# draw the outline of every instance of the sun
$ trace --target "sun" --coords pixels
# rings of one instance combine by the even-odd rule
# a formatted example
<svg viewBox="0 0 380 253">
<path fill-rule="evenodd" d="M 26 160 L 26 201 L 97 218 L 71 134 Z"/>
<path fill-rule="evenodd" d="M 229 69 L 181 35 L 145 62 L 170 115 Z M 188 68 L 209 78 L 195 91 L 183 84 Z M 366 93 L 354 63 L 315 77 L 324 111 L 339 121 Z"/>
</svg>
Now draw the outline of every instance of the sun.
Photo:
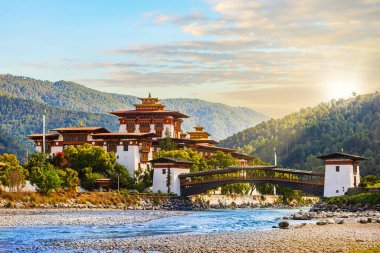
<svg viewBox="0 0 380 253">
<path fill-rule="evenodd" d="M 326 89 L 328 97 L 336 99 L 343 98 L 347 98 L 351 97 L 354 93 L 358 93 L 359 91 L 359 86 L 357 82 L 348 80 L 346 81 L 336 81 L 326 84 Z"/>
</svg>

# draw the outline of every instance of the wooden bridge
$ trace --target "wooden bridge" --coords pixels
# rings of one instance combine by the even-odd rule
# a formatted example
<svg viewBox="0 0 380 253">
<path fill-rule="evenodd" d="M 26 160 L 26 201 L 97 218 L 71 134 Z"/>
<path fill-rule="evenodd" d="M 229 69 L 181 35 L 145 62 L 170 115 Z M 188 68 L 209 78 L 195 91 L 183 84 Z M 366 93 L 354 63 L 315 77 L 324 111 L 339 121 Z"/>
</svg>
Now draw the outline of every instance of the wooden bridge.
<svg viewBox="0 0 380 253">
<path fill-rule="evenodd" d="M 261 183 L 270 183 L 299 190 L 307 194 L 318 196 L 322 196 L 324 187 L 324 173 L 302 170 L 296 170 L 279 168 L 275 166 L 249 166 L 245 167 L 230 167 L 226 169 L 222 169 L 183 174 L 179 175 L 180 181 L 181 195 L 186 196 L 198 194 L 207 192 L 209 190 L 226 185 L 236 183 L 250 183 L 254 184 Z"/>
</svg>

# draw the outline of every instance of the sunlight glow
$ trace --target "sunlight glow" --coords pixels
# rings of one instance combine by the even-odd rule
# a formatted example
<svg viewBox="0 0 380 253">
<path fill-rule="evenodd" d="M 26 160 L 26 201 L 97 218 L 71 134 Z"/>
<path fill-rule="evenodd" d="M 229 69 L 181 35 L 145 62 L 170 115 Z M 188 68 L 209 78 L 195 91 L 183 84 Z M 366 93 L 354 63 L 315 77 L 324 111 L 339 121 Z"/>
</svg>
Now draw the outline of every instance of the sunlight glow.
<svg viewBox="0 0 380 253">
<path fill-rule="evenodd" d="M 351 97 L 354 93 L 360 93 L 360 85 L 358 80 L 357 82 L 357 78 L 348 79 L 347 77 L 345 80 L 343 78 L 339 79 L 330 80 L 323 85 L 325 89 L 326 93 L 326 97 L 336 99 L 343 98 L 347 98 Z"/>
</svg>

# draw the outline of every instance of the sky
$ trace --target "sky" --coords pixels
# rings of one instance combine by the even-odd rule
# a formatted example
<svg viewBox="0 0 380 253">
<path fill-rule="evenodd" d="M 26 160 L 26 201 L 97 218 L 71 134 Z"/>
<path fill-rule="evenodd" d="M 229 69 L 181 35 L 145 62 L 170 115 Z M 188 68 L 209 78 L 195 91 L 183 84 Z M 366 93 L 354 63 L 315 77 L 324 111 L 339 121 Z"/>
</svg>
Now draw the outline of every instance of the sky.
<svg viewBox="0 0 380 253">
<path fill-rule="evenodd" d="M 360 94 L 380 91 L 380 0 L 316 0 L 298 1 L 208 0 L 102 0 L 61 0 L 0 0 L 0 73 L 26 76 L 38 79 L 54 81 L 63 80 L 73 81 L 97 90 L 145 97 L 150 91 L 154 97 L 167 98 L 196 98 L 238 106 L 248 107 L 276 118 L 325 101 L 352 96 L 353 92 Z"/>
</svg>

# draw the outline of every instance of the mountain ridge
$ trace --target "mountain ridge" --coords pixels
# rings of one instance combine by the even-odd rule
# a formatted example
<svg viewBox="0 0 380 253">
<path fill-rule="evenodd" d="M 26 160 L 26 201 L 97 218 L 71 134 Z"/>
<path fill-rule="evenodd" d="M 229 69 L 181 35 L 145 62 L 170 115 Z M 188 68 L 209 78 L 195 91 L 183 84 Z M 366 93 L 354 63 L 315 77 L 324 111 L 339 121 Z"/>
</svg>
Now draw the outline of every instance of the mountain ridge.
<svg viewBox="0 0 380 253">
<path fill-rule="evenodd" d="M 27 99 L 57 107 L 71 110 L 98 113 L 107 113 L 114 110 L 127 109 L 132 109 L 134 103 L 139 103 L 139 98 L 132 96 L 98 91 L 73 82 L 63 81 L 52 82 L 39 80 L 27 77 L 10 75 L 11 74 L 0 74 L 0 94 L 8 95 L 17 98 Z M 198 125 L 202 125 L 212 134 L 214 139 L 218 140 L 229 136 L 239 131 L 268 119 L 269 117 L 265 115 L 248 108 L 242 107 L 234 107 L 219 103 L 215 103 L 199 99 L 177 98 L 172 99 L 162 99 L 163 104 L 165 104 L 167 109 L 176 110 L 189 115 L 191 118 L 184 121 L 183 125 L 185 131 L 191 131 L 193 126 Z"/>
<path fill-rule="evenodd" d="M 342 99 L 321 103 L 317 106 L 302 109 L 298 112 L 290 114 L 279 119 L 272 119 L 237 133 L 225 139 L 221 140 L 220 145 L 225 147 L 238 149 L 242 152 L 256 156 L 263 160 L 273 162 L 275 147 L 280 166 L 299 168 L 314 169 L 320 167 L 322 163 L 315 156 L 344 150 L 344 152 L 365 155 L 369 160 L 362 162 L 363 174 L 380 174 L 380 92 L 370 94 L 357 96 L 346 100 Z"/>
</svg>

